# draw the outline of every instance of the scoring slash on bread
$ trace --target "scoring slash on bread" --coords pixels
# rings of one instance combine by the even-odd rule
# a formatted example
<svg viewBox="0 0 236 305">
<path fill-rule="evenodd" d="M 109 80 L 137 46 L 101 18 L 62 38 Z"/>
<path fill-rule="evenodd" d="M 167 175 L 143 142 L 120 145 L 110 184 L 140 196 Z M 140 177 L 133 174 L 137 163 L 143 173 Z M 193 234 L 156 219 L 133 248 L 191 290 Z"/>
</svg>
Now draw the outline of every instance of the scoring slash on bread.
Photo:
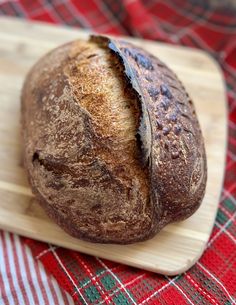
<svg viewBox="0 0 236 305">
<path fill-rule="evenodd" d="M 22 117 L 25 165 L 33 192 L 41 205 L 55 222 L 74 237 L 93 242 L 126 244 L 150 239 L 168 223 L 185 219 L 194 213 L 200 205 L 205 192 L 207 172 L 205 149 L 202 135 L 193 104 L 182 84 L 171 70 L 157 58 L 142 49 L 127 42 L 100 36 L 91 36 L 88 41 L 74 41 L 54 49 L 38 61 L 28 74 L 22 90 Z"/>
</svg>

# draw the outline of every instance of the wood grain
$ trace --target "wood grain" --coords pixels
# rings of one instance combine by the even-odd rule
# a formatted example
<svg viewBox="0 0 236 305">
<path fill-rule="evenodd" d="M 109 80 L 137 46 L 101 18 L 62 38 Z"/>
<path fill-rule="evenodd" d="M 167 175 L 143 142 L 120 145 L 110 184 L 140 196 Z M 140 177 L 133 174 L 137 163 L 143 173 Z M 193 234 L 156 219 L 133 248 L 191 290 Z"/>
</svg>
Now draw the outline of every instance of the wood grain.
<svg viewBox="0 0 236 305">
<path fill-rule="evenodd" d="M 126 246 L 94 244 L 78 240 L 69 236 L 48 218 L 34 199 L 28 185 L 22 162 L 19 113 L 20 109 L 20 92 L 25 75 L 38 58 L 54 47 L 77 38 L 86 38 L 88 33 L 77 30 L 36 23 L 31 23 L 11 18 L 0 18 L 0 228 L 36 239 L 133 266 L 168 275 L 173 275 L 183 272 L 192 266 L 201 255 L 210 235 L 217 209 L 221 189 L 224 170 L 226 141 L 226 112 L 224 88 L 221 72 L 215 61 L 202 51 L 186 48 L 173 46 L 149 41 L 129 39 L 165 61 L 177 74 L 184 84 L 195 104 L 205 139 L 208 163 L 208 180 L 206 194 L 199 210 L 190 218 L 182 222 L 169 225 L 151 240 Z"/>
</svg>

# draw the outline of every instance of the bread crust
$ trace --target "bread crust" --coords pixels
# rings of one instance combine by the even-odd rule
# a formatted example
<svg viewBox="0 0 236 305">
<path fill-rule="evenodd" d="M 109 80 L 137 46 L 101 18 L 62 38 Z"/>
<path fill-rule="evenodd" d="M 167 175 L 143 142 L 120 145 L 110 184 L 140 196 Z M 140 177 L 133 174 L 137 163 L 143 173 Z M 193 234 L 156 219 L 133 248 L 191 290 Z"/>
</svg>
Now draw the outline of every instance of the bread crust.
<svg viewBox="0 0 236 305">
<path fill-rule="evenodd" d="M 203 139 L 193 104 L 181 83 L 176 76 L 164 63 L 145 51 L 129 43 L 100 36 L 93 36 L 87 41 L 75 41 L 59 47 L 46 55 L 36 63 L 29 73 L 24 84 L 21 97 L 25 164 L 32 189 L 36 197 L 51 218 L 55 220 L 63 229 L 73 236 L 93 242 L 126 244 L 149 239 L 170 222 L 187 218 L 198 208 L 204 195 L 207 174 L 206 159 Z"/>
</svg>

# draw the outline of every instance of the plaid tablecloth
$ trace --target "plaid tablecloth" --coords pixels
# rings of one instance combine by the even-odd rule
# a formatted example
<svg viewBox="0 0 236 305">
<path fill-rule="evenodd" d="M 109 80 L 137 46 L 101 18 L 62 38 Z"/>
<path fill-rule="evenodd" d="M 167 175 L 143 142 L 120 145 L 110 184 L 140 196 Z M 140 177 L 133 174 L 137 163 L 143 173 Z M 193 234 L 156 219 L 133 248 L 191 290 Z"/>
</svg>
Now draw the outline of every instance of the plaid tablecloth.
<svg viewBox="0 0 236 305">
<path fill-rule="evenodd" d="M 204 49 L 218 61 L 223 69 L 227 86 L 228 105 L 229 113 L 228 125 L 229 129 L 226 172 L 223 190 L 213 231 L 203 256 L 190 270 L 181 275 L 173 277 L 163 276 L 140 270 L 50 245 L 23 238 L 19 240 L 18 236 L 7 233 L 1 232 L 0 237 L 0 304 L 69 304 L 73 302 L 65 295 L 63 289 L 71 295 L 75 304 L 175 304 L 179 305 L 190 304 L 235 304 L 236 290 L 236 134 L 236 8 L 222 6 L 230 1 L 178 0 L 146 0 L 101 1 L 97 0 L 88 1 L 64 0 L 27 0 L 15 1 L 0 0 L 0 15 L 18 16 L 24 18 L 91 29 L 102 33 L 130 35 Z M 30 249 L 36 261 L 31 261 L 30 253 L 26 254 L 26 243 Z M 42 267 L 37 264 L 42 263 L 48 274 L 47 278 Z M 54 276 L 61 288 L 61 291 L 50 275 Z"/>
</svg>

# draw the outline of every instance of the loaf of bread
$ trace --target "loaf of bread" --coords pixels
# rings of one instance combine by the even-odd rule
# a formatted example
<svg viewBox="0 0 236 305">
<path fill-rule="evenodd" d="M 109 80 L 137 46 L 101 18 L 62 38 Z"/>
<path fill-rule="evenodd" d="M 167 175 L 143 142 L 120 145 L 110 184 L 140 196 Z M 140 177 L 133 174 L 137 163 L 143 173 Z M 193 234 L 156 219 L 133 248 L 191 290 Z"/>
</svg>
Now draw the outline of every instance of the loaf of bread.
<svg viewBox="0 0 236 305">
<path fill-rule="evenodd" d="M 177 77 L 164 63 L 144 50 L 129 43 L 100 36 L 93 36 L 87 41 L 75 41 L 59 47 L 41 58 L 30 71 L 25 81 L 22 92 L 22 117 L 25 165 L 33 192 L 36 198 L 52 219 L 68 233 L 78 238 L 92 242 L 124 244 L 147 240 L 152 237 L 168 223 L 185 219 L 195 212 L 202 200 L 205 190 L 207 173 L 206 158 L 203 139 L 192 101 Z"/>
</svg>

